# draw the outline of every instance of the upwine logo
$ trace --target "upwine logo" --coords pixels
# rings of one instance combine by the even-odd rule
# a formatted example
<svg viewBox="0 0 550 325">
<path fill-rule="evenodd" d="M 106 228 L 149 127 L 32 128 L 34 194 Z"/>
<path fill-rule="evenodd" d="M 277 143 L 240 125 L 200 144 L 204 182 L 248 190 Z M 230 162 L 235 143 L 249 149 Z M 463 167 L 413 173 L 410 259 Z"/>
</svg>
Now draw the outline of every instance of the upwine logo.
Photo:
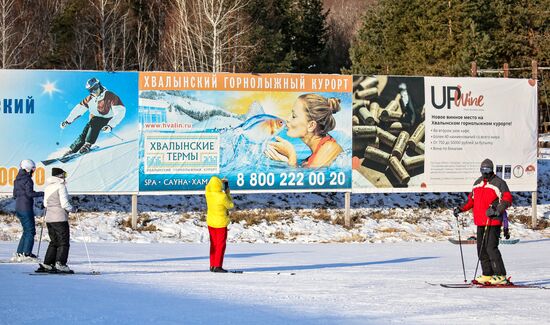
<svg viewBox="0 0 550 325">
<path fill-rule="evenodd" d="M 456 86 L 443 86 L 441 91 L 442 97 L 440 102 L 436 95 L 436 90 L 434 86 L 431 87 L 431 98 L 432 104 L 436 109 L 440 109 L 444 108 L 451 109 L 452 103 L 455 108 L 464 107 L 484 107 L 484 96 L 482 95 L 477 96 L 473 95 L 471 90 L 466 92 L 462 90 L 460 85 Z"/>
<path fill-rule="evenodd" d="M 34 114 L 35 101 L 32 96 L 28 96 L 26 99 L 18 98 L 4 98 L 0 100 L 1 107 L 0 108 L 0 112 L 3 112 L 5 114 Z"/>
</svg>

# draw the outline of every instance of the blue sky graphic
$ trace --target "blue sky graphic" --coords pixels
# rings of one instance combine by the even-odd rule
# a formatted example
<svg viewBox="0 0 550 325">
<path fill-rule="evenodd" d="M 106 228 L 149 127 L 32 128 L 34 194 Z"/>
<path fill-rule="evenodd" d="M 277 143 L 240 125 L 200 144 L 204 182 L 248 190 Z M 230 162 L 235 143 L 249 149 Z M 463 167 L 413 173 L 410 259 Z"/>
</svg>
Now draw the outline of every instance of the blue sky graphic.
<svg viewBox="0 0 550 325">
<path fill-rule="evenodd" d="M 119 96 L 126 107 L 126 116 L 113 132 L 133 124 L 137 133 L 138 111 L 137 107 L 138 81 L 138 72 L 119 72 L 115 73 L 91 71 L 16 70 L 1 70 L 0 75 L 0 126 L 2 133 L 0 140 L 0 166 L 10 167 L 18 165 L 20 160 L 28 158 L 38 161 L 45 159 L 50 153 L 68 147 L 79 135 L 89 119 L 89 113 L 87 112 L 64 130 L 60 129 L 59 125 L 68 115 L 74 106 L 87 96 L 88 92 L 85 87 L 86 81 L 93 77 L 98 78 L 105 87 Z M 9 99 L 23 99 L 23 103 L 30 95 L 34 100 L 34 114 L 10 114 L 4 113 L 4 100 Z M 108 135 L 100 134 L 98 141 Z M 46 91 L 48 83 L 53 91 Z"/>
</svg>

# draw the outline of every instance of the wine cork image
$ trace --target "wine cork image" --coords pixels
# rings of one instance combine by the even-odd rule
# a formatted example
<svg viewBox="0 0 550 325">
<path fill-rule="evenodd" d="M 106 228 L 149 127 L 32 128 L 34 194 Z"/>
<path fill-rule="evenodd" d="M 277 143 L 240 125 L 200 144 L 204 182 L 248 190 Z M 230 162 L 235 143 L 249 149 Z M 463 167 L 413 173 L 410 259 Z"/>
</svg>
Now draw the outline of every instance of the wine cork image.
<svg viewBox="0 0 550 325">
<path fill-rule="evenodd" d="M 424 173 L 424 142 L 425 138 L 424 109 L 425 98 L 424 91 L 424 79 L 419 77 L 367 76 L 361 76 L 355 75 L 353 79 L 353 130 L 352 135 L 354 159 L 361 163 L 354 165 L 353 178 L 353 189 L 370 188 L 404 188 L 421 184 Z"/>
</svg>

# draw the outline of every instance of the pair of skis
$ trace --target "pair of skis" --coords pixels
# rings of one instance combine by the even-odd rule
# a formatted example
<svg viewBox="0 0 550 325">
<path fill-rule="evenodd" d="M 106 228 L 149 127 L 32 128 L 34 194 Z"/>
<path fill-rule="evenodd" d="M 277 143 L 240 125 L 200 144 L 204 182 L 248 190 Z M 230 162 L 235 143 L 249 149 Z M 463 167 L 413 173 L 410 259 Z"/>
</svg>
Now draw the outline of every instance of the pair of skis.
<svg viewBox="0 0 550 325">
<path fill-rule="evenodd" d="M 72 273 L 64 272 L 38 272 L 28 273 L 29 275 L 36 276 L 55 275 L 60 275 L 64 276 L 69 275 L 101 275 L 101 273 L 97 271 L 87 272 L 75 272 L 73 271 Z"/>
<path fill-rule="evenodd" d="M 234 270 L 228 270 L 227 274 L 228 273 L 239 274 L 262 274 L 281 275 L 294 275 L 297 273 L 293 272 L 271 272 L 265 271 L 267 272 L 259 271 L 252 271 Z"/>
<path fill-rule="evenodd" d="M 96 150 L 100 147 L 96 145 L 95 145 L 90 148 L 90 150 L 84 153 L 77 152 L 68 155 L 46 160 L 41 161 L 41 163 L 45 166 L 52 164 L 57 162 L 64 163 L 68 162 L 81 156 L 87 154 L 92 151 Z"/>
<path fill-rule="evenodd" d="M 456 289 L 463 288 L 527 288 L 546 289 L 550 289 L 550 287 L 546 287 L 541 285 L 527 284 L 516 284 L 512 283 L 504 284 L 498 284 L 494 285 L 490 284 L 471 283 L 433 283 L 425 282 L 428 284 L 434 286 L 440 286 L 446 288 L 452 288 Z"/>
</svg>

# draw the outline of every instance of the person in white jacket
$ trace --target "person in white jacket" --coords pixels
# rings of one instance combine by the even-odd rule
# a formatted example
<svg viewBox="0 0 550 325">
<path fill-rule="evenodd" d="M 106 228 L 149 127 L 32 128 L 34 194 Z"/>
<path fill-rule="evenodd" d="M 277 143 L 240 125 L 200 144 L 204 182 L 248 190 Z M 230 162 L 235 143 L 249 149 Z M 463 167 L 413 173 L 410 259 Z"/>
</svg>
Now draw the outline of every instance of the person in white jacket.
<svg viewBox="0 0 550 325">
<path fill-rule="evenodd" d="M 45 219 L 50 238 L 50 242 L 43 263 L 39 263 L 40 267 L 35 272 L 49 272 L 74 273 L 67 265 L 70 243 L 70 239 L 68 217 L 68 213 L 75 211 L 74 207 L 70 204 L 67 189 L 65 184 L 66 172 L 60 168 L 52 168 L 52 177 L 48 177 L 44 194 L 44 205 L 46 210 Z"/>
<path fill-rule="evenodd" d="M 120 123 L 125 115 L 126 109 L 120 98 L 114 93 L 106 89 L 97 78 L 91 78 L 86 83 L 86 88 L 90 93 L 80 103 L 75 106 L 65 120 L 61 122 L 60 128 L 63 129 L 88 111 L 89 111 L 90 117 L 82 132 L 79 136 L 70 146 L 70 150 L 64 153 L 64 157 L 77 152 L 84 154 L 90 151 L 91 147 L 97 140 L 100 131 L 108 133 Z"/>
</svg>

